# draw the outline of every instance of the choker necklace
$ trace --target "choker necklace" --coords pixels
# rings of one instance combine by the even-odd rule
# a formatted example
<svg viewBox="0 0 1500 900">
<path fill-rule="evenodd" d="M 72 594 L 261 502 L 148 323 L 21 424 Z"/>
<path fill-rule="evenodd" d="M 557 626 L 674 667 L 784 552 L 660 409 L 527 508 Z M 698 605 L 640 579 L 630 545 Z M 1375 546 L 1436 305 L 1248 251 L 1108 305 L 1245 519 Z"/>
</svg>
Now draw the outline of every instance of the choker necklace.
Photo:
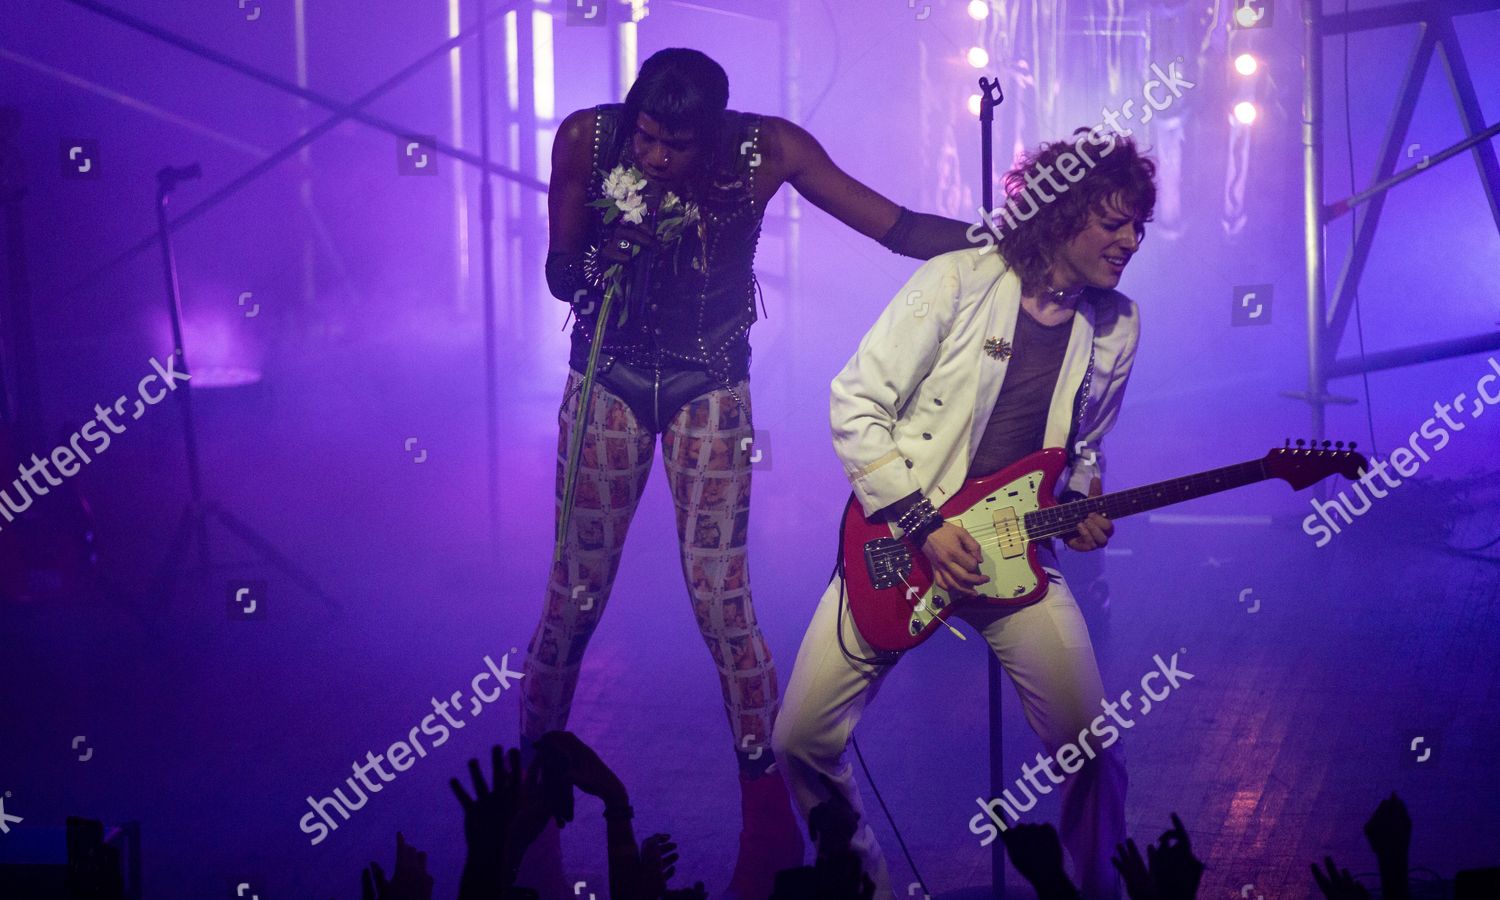
<svg viewBox="0 0 1500 900">
<path fill-rule="evenodd" d="M 1070 292 L 1045 286 L 1042 289 L 1042 295 L 1047 299 L 1057 302 L 1071 302 L 1076 300 L 1081 296 L 1087 285 L 1082 285 Z"/>
</svg>

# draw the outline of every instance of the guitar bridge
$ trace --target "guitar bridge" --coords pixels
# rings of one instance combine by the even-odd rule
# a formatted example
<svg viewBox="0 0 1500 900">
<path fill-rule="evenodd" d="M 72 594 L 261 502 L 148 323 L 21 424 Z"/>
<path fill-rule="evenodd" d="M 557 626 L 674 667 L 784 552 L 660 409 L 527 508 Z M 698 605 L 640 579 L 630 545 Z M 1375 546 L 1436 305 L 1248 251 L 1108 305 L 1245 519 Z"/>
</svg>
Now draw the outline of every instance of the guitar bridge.
<svg viewBox="0 0 1500 900">
<path fill-rule="evenodd" d="M 864 556 L 870 581 L 875 589 L 885 589 L 901 583 L 912 567 L 911 553 L 905 542 L 892 537 L 882 537 L 867 542 L 864 546 Z"/>
</svg>

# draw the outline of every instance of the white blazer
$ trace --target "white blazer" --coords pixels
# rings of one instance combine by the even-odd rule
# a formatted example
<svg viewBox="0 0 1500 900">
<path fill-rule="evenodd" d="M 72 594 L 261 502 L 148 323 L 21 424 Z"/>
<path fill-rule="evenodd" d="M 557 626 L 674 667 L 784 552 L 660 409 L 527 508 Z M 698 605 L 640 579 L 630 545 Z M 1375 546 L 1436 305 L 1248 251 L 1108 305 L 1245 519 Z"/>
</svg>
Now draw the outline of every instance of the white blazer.
<svg viewBox="0 0 1500 900">
<path fill-rule="evenodd" d="M 1020 280 L 993 248 L 987 247 L 952 251 L 925 262 L 884 310 L 831 386 L 830 417 L 835 450 L 867 515 L 917 491 L 939 507 L 962 486 L 996 401 L 1009 363 L 986 351 L 986 339 L 997 338 L 1011 345 L 1020 308 Z M 1137 347 L 1139 326 L 1137 305 L 1118 291 L 1092 291 L 1078 306 L 1045 426 L 1044 447 L 1065 447 L 1073 427 L 1074 399 L 1085 377 L 1092 345 L 1095 366 L 1083 421 L 1070 451 L 1076 453 L 1067 476 L 1059 481 L 1069 489 L 1087 493 L 1092 478 L 1103 473 L 1102 438 L 1115 424 Z"/>
</svg>

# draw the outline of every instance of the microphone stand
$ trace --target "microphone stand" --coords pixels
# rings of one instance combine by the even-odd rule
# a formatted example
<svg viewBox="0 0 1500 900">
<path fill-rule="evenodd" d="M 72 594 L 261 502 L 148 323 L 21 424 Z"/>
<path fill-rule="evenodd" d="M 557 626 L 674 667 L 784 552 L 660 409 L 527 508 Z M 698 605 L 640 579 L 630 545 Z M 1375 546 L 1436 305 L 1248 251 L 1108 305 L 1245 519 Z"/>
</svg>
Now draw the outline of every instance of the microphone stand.
<svg viewBox="0 0 1500 900">
<path fill-rule="evenodd" d="M 990 798 L 1001 797 L 1005 778 L 1003 763 L 1003 669 L 994 653 L 987 654 Z M 993 191 L 994 174 L 993 155 L 993 132 L 994 110 L 1004 99 L 999 79 L 980 77 L 979 84 L 981 95 L 980 109 L 982 197 L 983 214 L 988 222 L 994 217 Z M 992 897 L 1001 900 L 1005 895 L 1005 842 L 997 836 L 991 845 Z"/>
<path fill-rule="evenodd" d="M 268 541 L 231 513 L 204 495 L 195 422 L 192 409 L 192 381 L 183 335 L 180 290 L 166 209 L 171 193 L 179 182 L 201 177 L 201 168 L 197 163 L 183 168 L 165 167 L 157 173 L 156 212 L 174 346 L 185 381 L 176 395 L 181 415 L 188 470 L 190 497 L 182 512 L 173 538 L 152 582 L 152 591 L 164 607 L 170 604 L 179 576 L 189 571 L 199 579 L 205 579 L 212 568 L 208 523 L 213 518 L 258 554 L 262 560 L 280 570 L 288 579 L 322 600 L 336 611 L 340 608 L 338 603 Z M 192 552 L 196 543 L 198 567 L 192 571 L 184 569 L 184 561 Z"/>
</svg>

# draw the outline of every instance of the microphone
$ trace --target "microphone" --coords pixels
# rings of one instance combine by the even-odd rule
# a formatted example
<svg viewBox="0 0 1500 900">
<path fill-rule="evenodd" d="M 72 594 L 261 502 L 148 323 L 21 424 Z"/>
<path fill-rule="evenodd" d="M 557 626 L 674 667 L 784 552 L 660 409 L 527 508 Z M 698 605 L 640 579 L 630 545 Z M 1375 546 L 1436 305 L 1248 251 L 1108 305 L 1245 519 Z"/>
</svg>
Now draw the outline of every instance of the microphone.
<svg viewBox="0 0 1500 900">
<path fill-rule="evenodd" d="M 197 162 L 185 167 L 166 166 L 159 170 L 156 176 L 160 187 L 165 191 L 171 191 L 178 182 L 195 179 L 201 177 L 201 167 Z"/>
<path fill-rule="evenodd" d="M 633 314 L 644 316 L 647 307 L 646 300 L 648 289 L 650 271 L 654 263 L 656 252 L 655 247 L 643 245 L 639 254 L 634 258 L 631 284 L 628 300 L 628 307 Z M 643 221 L 643 227 L 655 237 L 657 216 L 665 191 L 664 187 L 657 181 L 648 181 L 642 195 L 646 206 L 646 215 Z"/>
</svg>

